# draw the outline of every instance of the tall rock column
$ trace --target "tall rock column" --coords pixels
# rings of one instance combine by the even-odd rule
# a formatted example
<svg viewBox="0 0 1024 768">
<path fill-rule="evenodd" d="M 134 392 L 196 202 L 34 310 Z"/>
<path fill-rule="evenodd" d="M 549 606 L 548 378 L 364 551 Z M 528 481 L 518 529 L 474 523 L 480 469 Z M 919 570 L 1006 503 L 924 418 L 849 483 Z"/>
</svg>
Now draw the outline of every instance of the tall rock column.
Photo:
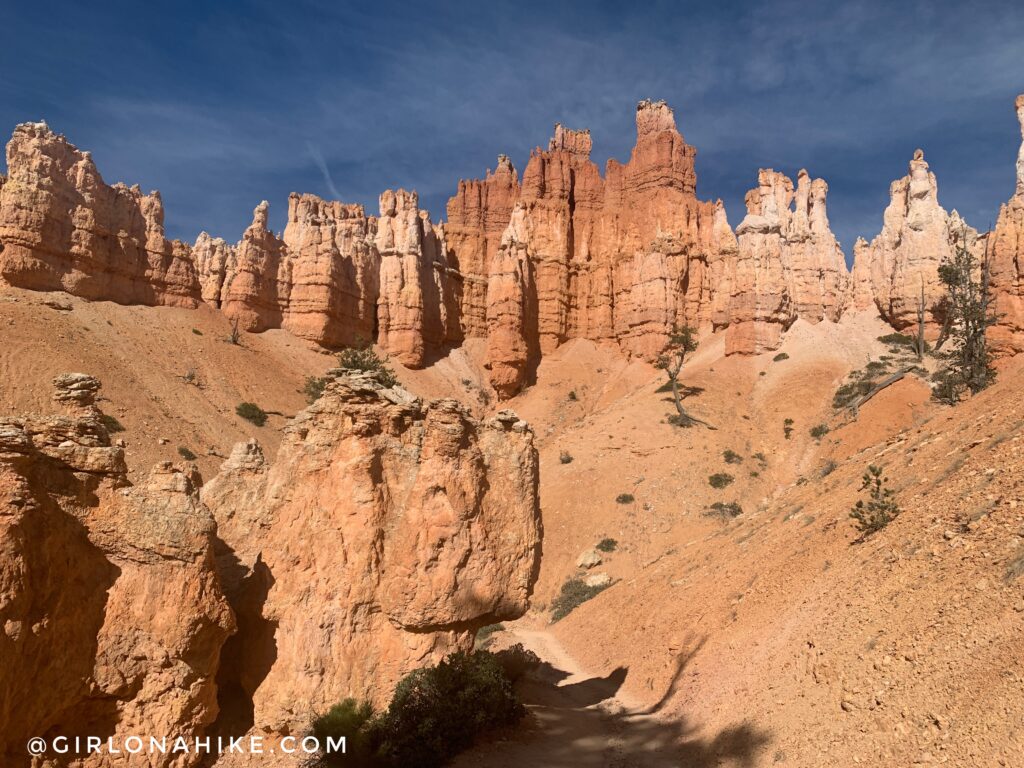
<svg viewBox="0 0 1024 768">
<path fill-rule="evenodd" d="M 1017 174 L 1015 195 L 1001 207 L 995 228 L 990 237 L 989 251 L 991 270 L 991 282 L 998 322 L 989 332 L 995 348 L 999 353 L 1012 354 L 1024 351 L 1024 93 L 1016 98 L 1016 113 L 1021 127 L 1022 141 L 1016 165 Z"/>
<path fill-rule="evenodd" d="M 291 288 L 291 265 L 282 242 L 268 228 L 269 202 L 263 201 L 254 209 L 253 220 L 235 249 L 234 272 L 226 272 L 221 291 L 220 310 L 242 330 L 252 332 L 261 332 L 268 329 L 281 327 Z"/>
</svg>

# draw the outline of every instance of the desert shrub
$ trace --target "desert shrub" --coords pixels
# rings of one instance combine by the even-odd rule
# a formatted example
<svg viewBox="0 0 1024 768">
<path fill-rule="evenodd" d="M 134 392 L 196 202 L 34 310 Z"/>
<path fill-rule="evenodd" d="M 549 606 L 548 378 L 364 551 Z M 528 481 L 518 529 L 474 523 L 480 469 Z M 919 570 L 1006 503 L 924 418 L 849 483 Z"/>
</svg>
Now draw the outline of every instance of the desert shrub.
<svg viewBox="0 0 1024 768">
<path fill-rule="evenodd" d="M 499 623 L 484 626 L 477 631 L 475 638 L 475 646 L 481 648 L 486 647 L 495 634 L 504 630 L 504 625 Z"/>
<path fill-rule="evenodd" d="M 635 498 L 632 494 L 628 493 L 620 493 L 616 498 L 616 502 L 620 504 L 629 504 L 634 502 Z"/>
<path fill-rule="evenodd" d="M 537 654 L 526 648 L 519 642 L 509 648 L 496 652 L 494 656 L 506 676 L 512 683 L 516 683 L 529 671 L 539 666 L 541 661 Z"/>
<path fill-rule="evenodd" d="M 242 418 L 250 422 L 261 428 L 267 421 L 267 413 L 257 405 L 250 402 L 243 402 L 236 406 L 236 414 Z"/>
<path fill-rule="evenodd" d="M 614 552 L 617 548 L 618 542 L 613 538 L 603 538 L 596 546 L 597 549 L 602 552 L 609 553 Z"/>
<path fill-rule="evenodd" d="M 398 382 L 393 372 L 386 364 L 384 360 L 373 350 L 372 346 L 364 342 L 357 342 L 356 346 L 345 348 L 338 355 L 338 363 L 340 368 L 373 373 L 378 381 L 386 387 L 394 387 Z"/>
<path fill-rule="evenodd" d="M 552 602 L 552 622 L 559 621 L 573 611 L 578 606 L 591 599 L 611 585 L 593 586 L 587 585 L 583 579 L 573 577 L 563 583 L 559 594 Z"/>
<path fill-rule="evenodd" d="M 484 650 L 470 654 L 459 652 L 450 655 L 436 666 L 413 671 L 398 684 L 386 713 L 381 716 L 373 730 L 380 736 L 380 750 L 390 767 L 438 768 L 469 746 L 486 731 L 516 723 L 525 715 L 525 709 L 514 694 L 512 685 L 495 656 Z"/>
<path fill-rule="evenodd" d="M 184 446 L 179 446 L 177 449 L 178 454 L 187 461 L 193 461 L 197 459 L 197 455 L 192 451 L 188 448 Z"/>
<path fill-rule="evenodd" d="M 571 390 L 568 394 L 567 399 L 570 401 L 577 401 L 578 399 L 577 392 L 576 394 L 575 390 Z"/>
<path fill-rule="evenodd" d="M 790 439 L 793 431 L 794 420 L 791 418 L 786 418 L 783 423 L 784 435 L 785 439 Z"/>
<path fill-rule="evenodd" d="M 722 503 L 724 502 L 715 502 L 708 507 L 706 515 L 725 518 L 734 518 L 742 514 L 742 507 L 736 502 Z"/>
<path fill-rule="evenodd" d="M 762 464 L 767 464 L 767 460 L 765 454 L 762 452 L 756 452 L 751 456 L 756 460 Z"/>
<path fill-rule="evenodd" d="M 896 332 L 877 337 L 878 341 L 884 344 L 894 346 L 904 346 L 913 349 L 916 344 L 916 339 L 911 336 Z"/>
<path fill-rule="evenodd" d="M 573 462 L 574 458 L 569 452 L 565 451 L 561 451 L 559 456 L 560 464 L 569 464 Z"/>
<path fill-rule="evenodd" d="M 755 470 L 749 472 L 751 478 L 757 478 L 760 476 L 760 472 Z"/>
<path fill-rule="evenodd" d="M 381 720 L 374 716 L 372 705 L 349 698 L 334 706 L 326 712 L 316 716 L 311 725 L 311 734 L 317 738 L 322 748 L 326 747 L 329 737 L 337 743 L 341 738 L 345 738 L 345 752 L 321 753 L 314 764 L 321 766 L 351 766 L 355 768 L 370 768 L 388 765 L 381 751 Z"/>
<path fill-rule="evenodd" d="M 826 435 L 830 431 L 829 427 L 825 424 L 818 424 L 810 429 L 809 433 L 812 438 L 819 439 Z"/>
<path fill-rule="evenodd" d="M 724 461 L 728 464 L 737 464 L 742 463 L 743 457 L 731 449 L 726 449 L 723 453 Z"/>
<path fill-rule="evenodd" d="M 198 329 L 192 327 L 191 331 L 194 335 L 201 336 L 204 334 Z"/>
<path fill-rule="evenodd" d="M 725 473 L 717 473 L 709 476 L 708 481 L 711 486 L 716 489 L 720 489 L 724 488 L 733 482 L 734 478 L 731 474 Z"/>
<path fill-rule="evenodd" d="M 822 468 L 820 474 L 821 477 L 825 477 L 831 474 L 838 466 L 836 462 L 830 459 Z"/>
<path fill-rule="evenodd" d="M 778 362 L 790 359 L 789 356 L 786 352 L 781 352 L 773 357 L 773 361 Z"/>
<path fill-rule="evenodd" d="M 109 433 L 116 433 L 125 431 L 125 429 L 118 419 L 110 415 L 104 414 L 100 417 L 104 426 Z"/>
<path fill-rule="evenodd" d="M 881 467 L 870 465 L 862 478 L 861 491 L 868 491 L 868 501 L 859 500 L 851 510 L 850 515 L 856 522 L 857 527 L 863 536 L 867 536 L 885 527 L 902 512 L 893 499 L 894 492 L 889 488 Z"/>
<path fill-rule="evenodd" d="M 308 404 L 312 404 L 318 400 L 322 395 L 329 380 L 324 377 L 307 376 L 304 383 L 302 391 L 306 398 Z"/>
</svg>

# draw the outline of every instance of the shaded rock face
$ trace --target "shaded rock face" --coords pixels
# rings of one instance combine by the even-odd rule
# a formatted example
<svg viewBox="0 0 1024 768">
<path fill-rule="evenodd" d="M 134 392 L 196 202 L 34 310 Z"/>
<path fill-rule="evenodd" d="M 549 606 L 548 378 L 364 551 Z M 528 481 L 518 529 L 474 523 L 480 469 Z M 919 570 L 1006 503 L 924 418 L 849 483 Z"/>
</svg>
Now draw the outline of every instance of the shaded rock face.
<svg viewBox="0 0 1024 768">
<path fill-rule="evenodd" d="M 202 489 L 203 502 L 215 513 L 224 545 L 219 561 L 242 631 L 231 653 L 236 668 L 221 682 L 241 700 L 222 702 L 225 712 L 243 712 L 234 727 L 281 732 L 307 726 L 309 715 L 350 696 L 382 702 L 398 679 L 413 668 L 436 662 L 447 652 L 470 648 L 475 628 L 524 613 L 539 565 L 540 519 L 537 495 L 538 463 L 531 430 L 508 411 L 479 424 L 451 399 L 425 405 L 400 388 L 385 388 L 370 374 L 334 371 L 323 396 L 291 422 L 276 461 L 268 463 L 255 443 L 238 445 L 220 473 Z"/>
<path fill-rule="evenodd" d="M 884 213 L 882 231 L 869 244 L 862 240 L 856 242 L 853 278 L 855 289 L 854 304 L 860 308 L 875 306 L 882 317 L 899 331 L 916 326 L 922 289 L 924 294 L 926 333 L 933 338 L 937 336 L 945 318 L 943 307 L 945 289 L 938 278 L 938 268 L 942 261 L 953 254 L 956 240 L 965 236 L 972 245 L 978 242 L 977 232 L 966 225 L 955 212 L 948 214 L 938 203 L 936 177 L 930 170 L 921 150 L 917 150 L 909 165 L 909 174 L 890 185 L 891 201 Z"/>
<path fill-rule="evenodd" d="M 989 238 L 989 253 L 991 269 L 991 282 L 998 322 L 989 332 L 996 351 L 1003 354 L 1014 354 L 1024 351 L 1024 93 L 1016 98 L 1016 114 L 1021 127 L 1022 142 L 1017 161 L 1016 193 L 1007 203 L 1001 206 L 996 226 Z"/>
<path fill-rule="evenodd" d="M 24 746 L 29 736 L 96 735 L 119 737 L 135 734 L 200 736 L 216 716 L 215 672 L 224 640 L 235 627 L 232 612 L 221 592 L 214 559 L 215 523 L 198 501 L 195 472 L 166 464 L 158 465 L 144 484 L 129 488 L 122 449 L 112 446 L 94 401 L 100 383 L 82 373 L 57 377 L 55 400 L 65 408 L 65 415 L 0 419 L 0 723 L 0 754 L 4 765 L 28 765 Z M 123 756 L 91 755 L 80 762 L 84 766 L 126 765 Z M 192 766 L 196 759 L 167 755 L 145 765 Z"/>
<path fill-rule="evenodd" d="M 759 171 L 759 187 L 746 194 L 747 215 L 737 228 L 738 256 L 721 288 L 728 288 L 725 313 L 718 323 L 726 326 L 726 354 L 757 354 L 779 347 L 784 332 L 799 316 L 813 322 L 839 319 L 847 303 L 849 279 L 842 250 L 830 229 L 826 209 L 827 184 L 821 179 L 812 179 L 804 169 L 799 172 L 795 191 L 791 179 L 770 169 Z"/>
<path fill-rule="evenodd" d="M 18 125 L 7 147 L 8 178 L 0 188 L 0 275 L 8 284 L 36 290 L 62 290 L 89 299 L 102 299 L 120 303 L 195 307 L 199 302 L 199 289 L 188 245 L 164 238 L 164 212 L 159 193 L 142 194 L 138 187 L 105 184 L 89 154 L 81 152 L 41 122 Z"/>
</svg>

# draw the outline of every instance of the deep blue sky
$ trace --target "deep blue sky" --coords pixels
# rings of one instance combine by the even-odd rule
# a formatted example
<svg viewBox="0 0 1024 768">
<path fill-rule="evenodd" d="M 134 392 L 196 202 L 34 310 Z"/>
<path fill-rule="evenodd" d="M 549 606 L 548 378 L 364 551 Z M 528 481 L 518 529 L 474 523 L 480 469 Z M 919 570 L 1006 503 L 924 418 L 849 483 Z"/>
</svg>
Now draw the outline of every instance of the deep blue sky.
<svg viewBox="0 0 1024 768">
<path fill-rule="evenodd" d="M 1012 192 L 1019 135 L 1012 99 L 1024 89 L 1024 6 L 1019 2 L 663 2 L 635 3 L 451 2 L 134 2 L 7 3 L 3 16 L 4 43 L 0 46 L 0 130 L 41 117 L 81 148 L 91 150 L 107 182 L 121 180 L 163 192 L 168 235 L 192 240 L 202 228 L 233 241 L 239 237 L 260 199 L 270 200 L 274 228 L 283 228 L 288 192 L 307 191 L 376 208 L 378 193 L 387 187 L 415 188 L 436 221 L 460 178 L 479 177 L 504 151 L 522 173 L 531 146 L 546 145 L 553 122 L 592 129 L 595 161 L 627 158 L 634 141 L 634 105 L 641 97 L 664 98 L 673 106 L 681 133 L 698 148 L 699 195 L 724 198 L 733 226 L 743 217 L 743 194 L 755 184 L 758 167 L 773 167 L 793 176 L 801 166 L 830 182 L 829 217 L 849 256 L 855 236 L 877 234 L 891 179 L 903 175 L 914 148 L 921 146 L 939 179 L 940 201 L 985 228 Z"/>
</svg>

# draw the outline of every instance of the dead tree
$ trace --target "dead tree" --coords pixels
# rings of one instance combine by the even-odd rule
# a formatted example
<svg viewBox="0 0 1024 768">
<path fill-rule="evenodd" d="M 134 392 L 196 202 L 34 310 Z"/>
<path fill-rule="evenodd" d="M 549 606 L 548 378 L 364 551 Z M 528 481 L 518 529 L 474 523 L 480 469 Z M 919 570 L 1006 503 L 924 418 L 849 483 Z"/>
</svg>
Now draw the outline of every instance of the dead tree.
<svg viewBox="0 0 1024 768">
<path fill-rule="evenodd" d="M 712 425 L 689 414 L 682 404 L 682 395 L 678 379 L 683 367 L 687 354 L 696 350 L 697 346 L 694 329 L 687 325 L 682 326 L 674 326 L 670 334 L 665 349 L 656 362 L 656 367 L 665 371 L 671 389 L 674 405 L 677 413 L 673 420 L 676 425 L 683 427 L 691 427 L 699 424 L 711 429 L 716 429 Z"/>
</svg>

